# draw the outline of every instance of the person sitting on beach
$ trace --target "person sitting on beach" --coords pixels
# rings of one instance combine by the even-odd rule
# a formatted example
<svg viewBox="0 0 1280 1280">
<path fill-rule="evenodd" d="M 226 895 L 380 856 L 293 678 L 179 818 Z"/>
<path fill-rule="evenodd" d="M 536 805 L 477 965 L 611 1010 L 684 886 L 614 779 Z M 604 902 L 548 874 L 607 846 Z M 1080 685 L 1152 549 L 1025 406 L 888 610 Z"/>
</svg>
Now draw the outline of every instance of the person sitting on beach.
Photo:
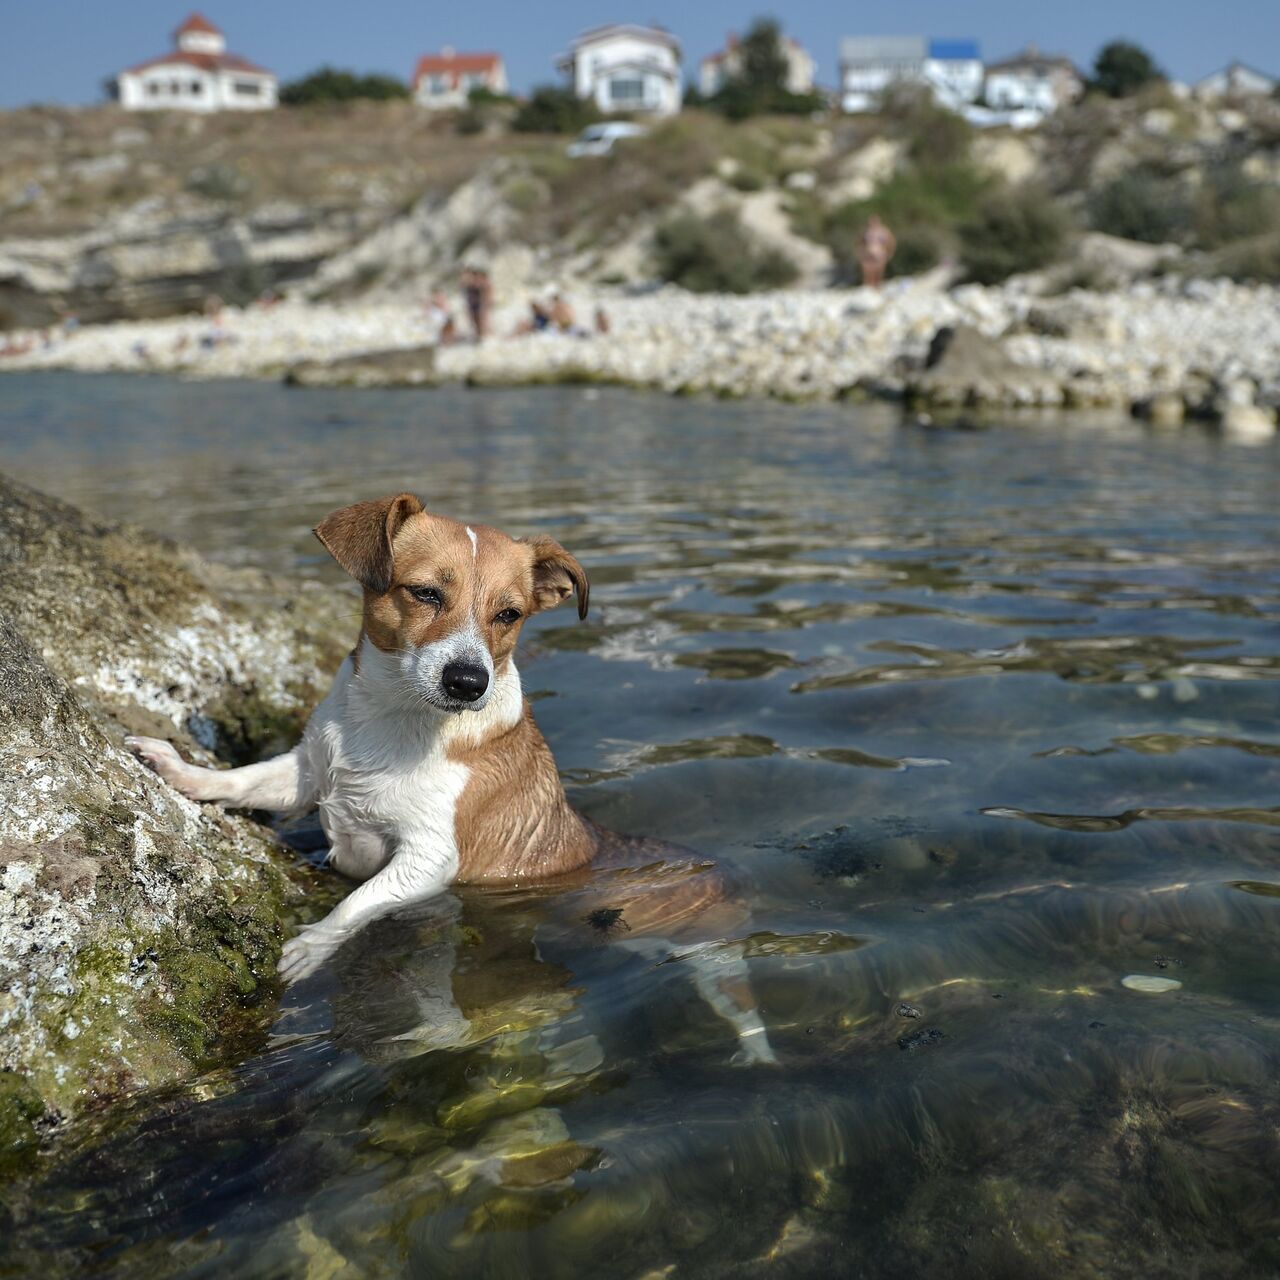
<svg viewBox="0 0 1280 1280">
<path fill-rule="evenodd" d="M 863 285 L 878 290 L 883 282 L 886 269 L 896 249 L 896 239 L 891 231 L 878 215 L 872 214 L 857 243 L 856 253 Z"/>
<path fill-rule="evenodd" d="M 525 336 L 535 333 L 545 332 L 551 322 L 547 307 L 537 299 L 531 299 L 530 304 L 530 316 L 518 324 L 514 332 L 516 336 Z"/>
<path fill-rule="evenodd" d="M 449 305 L 447 296 L 443 290 L 437 289 L 431 293 L 425 308 L 427 320 L 435 326 L 437 342 L 442 345 L 449 345 L 457 339 L 457 326 L 452 310 Z"/>
</svg>

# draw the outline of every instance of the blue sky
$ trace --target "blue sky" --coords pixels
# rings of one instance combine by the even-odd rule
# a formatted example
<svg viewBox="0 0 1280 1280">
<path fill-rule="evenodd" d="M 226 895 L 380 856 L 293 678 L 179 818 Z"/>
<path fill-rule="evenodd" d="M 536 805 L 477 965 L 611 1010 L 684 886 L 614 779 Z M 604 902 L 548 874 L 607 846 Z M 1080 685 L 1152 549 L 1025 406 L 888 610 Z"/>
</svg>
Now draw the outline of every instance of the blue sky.
<svg viewBox="0 0 1280 1280">
<path fill-rule="evenodd" d="M 604 4 L 577 0 L 483 0 L 467 5 L 386 0 L 201 0 L 200 9 L 226 31 L 231 48 L 290 79 L 323 63 L 408 76 L 416 55 L 449 43 L 460 49 L 496 49 L 504 54 L 516 90 L 554 78 L 553 57 L 578 30 L 612 20 L 657 21 L 671 28 L 683 41 L 687 70 L 758 13 L 772 13 L 816 55 L 823 84 L 834 81 L 837 41 L 842 34 L 917 33 L 939 37 L 976 37 L 988 58 L 1003 56 L 1030 41 L 1088 64 L 1100 43 L 1118 36 L 1139 40 L 1175 77 L 1192 80 L 1236 58 L 1280 74 L 1280 5 L 1274 0 L 1067 0 L 1055 4 L 1022 0 L 896 0 L 878 5 L 811 0 L 761 5 L 749 0 L 648 0 Z M 97 101 L 104 76 L 166 50 L 170 32 L 191 8 L 180 0 L 2 0 L 3 42 L 0 46 L 0 108 L 40 101 L 76 104 Z"/>
</svg>

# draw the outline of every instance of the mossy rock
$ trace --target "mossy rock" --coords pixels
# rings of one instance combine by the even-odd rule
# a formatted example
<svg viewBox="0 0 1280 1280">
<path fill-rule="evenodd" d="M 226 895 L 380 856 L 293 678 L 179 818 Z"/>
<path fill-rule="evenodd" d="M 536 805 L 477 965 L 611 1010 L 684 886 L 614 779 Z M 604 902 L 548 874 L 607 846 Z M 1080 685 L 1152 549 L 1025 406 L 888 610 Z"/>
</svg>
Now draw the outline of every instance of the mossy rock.
<svg viewBox="0 0 1280 1280">
<path fill-rule="evenodd" d="M 192 553 L 136 530 L 105 522 L 0 477 L 0 838 L 0 1175 L 13 1172 L 79 1113 L 142 1087 L 171 1083 L 242 1055 L 263 1036 L 279 990 L 274 973 L 286 922 L 321 913 L 329 894 L 267 829 L 245 817 L 187 801 L 139 764 L 123 747 L 125 732 L 141 730 L 171 739 L 190 754 L 241 761 L 288 746 L 326 685 L 345 648 L 349 602 L 316 589 L 303 592 L 261 574 L 207 565 Z"/>
</svg>

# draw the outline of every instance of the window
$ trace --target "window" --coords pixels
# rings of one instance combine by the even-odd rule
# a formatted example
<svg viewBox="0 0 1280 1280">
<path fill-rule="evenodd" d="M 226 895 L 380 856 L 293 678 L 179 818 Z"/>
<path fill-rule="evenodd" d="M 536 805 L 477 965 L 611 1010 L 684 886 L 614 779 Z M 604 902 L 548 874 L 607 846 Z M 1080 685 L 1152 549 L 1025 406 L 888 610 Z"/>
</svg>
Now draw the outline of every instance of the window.
<svg viewBox="0 0 1280 1280">
<path fill-rule="evenodd" d="M 616 78 L 610 81 L 610 98 L 613 103 L 623 105 L 643 102 L 645 95 L 645 81 L 641 78 Z"/>
<path fill-rule="evenodd" d="M 442 74 L 434 74 L 429 77 L 428 83 L 429 87 L 429 92 L 433 95 L 439 95 L 447 92 L 447 78 Z"/>
<path fill-rule="evenodd" d="M 179 80 L 175 78 L 169 82 L 169 90 L 172 95 L 176 96 L 180 96 L 181 90 L 181 84 Z"/>
<path fill-rule="evenodd" d="M 193 95 L 198 96 L 203 92 L 203 84 L 198 80 L 193 79 L 190 83 L 190 90 Z"/>
<path fill-rule="evenodd" d="M 161 87 L 159 83 L 155 80 L 147 82 L 147 91 L 149 95 L 153 97 L 158 96 Z"/>
<path fill-rule="evenodd" d="M 234 92 L 240 96 L 259 96 L 261 93 L 261 87 L 259 83 L 255 81 L 249 81 L 241 80 L 234 82 Z"/>
</svg>

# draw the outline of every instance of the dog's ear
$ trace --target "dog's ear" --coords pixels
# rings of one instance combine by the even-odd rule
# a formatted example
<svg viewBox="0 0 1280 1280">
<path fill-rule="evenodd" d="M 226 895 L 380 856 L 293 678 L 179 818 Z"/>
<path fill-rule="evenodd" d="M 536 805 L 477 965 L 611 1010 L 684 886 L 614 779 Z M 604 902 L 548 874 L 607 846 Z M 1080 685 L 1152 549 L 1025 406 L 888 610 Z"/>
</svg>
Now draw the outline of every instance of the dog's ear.
<svg viewBox="0 0 1280 1280">
<path fill-rule="evenodd" d="M 533 555 L 534 596 L 538 610 L 554 608 L 576 591 L 578 599 L 578 615 L 581 620 L 587 616 L 589 593 L 589 580 L 579 561 L 548 535 L 521 539 L 531 548 Z"/>
<path fill-rule="evenodd" d="M 399 529 L 408 518 L 425 509 L 413 494 L 402 493 L 381 499 L 356 503 L 331 513 L 312 532 L 342 568 L 366 588 L 377 593 L 386 592 L 391 586 L 393 566 L 392 544 Z"/>
</svg>

